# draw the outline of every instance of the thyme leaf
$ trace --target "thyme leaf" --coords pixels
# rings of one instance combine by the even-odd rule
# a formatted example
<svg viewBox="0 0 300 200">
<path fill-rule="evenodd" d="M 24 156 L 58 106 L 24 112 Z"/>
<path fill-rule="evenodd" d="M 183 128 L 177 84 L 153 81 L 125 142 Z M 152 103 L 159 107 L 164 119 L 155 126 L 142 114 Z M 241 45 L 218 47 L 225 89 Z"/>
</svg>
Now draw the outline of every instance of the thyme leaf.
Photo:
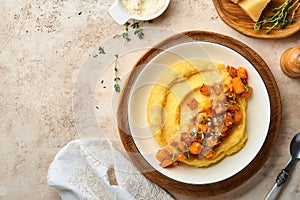
<svg viewBox="0 0 300 200">
<path fill-rule="evenodd" d="M 139 28 L 139 22 L 135 22 L 130 26 L 134 29 L 135 29 Z"/>
<path fill-rule="evenodd" d="M 122 36 L 127 42 L 131 40 L 129 37 L 129 36 L 128 32 L 124 32 L 123 34 L 122 32 Z"/>
<path fill-rule="evenodd" d="M 144 36 L 143 29 L 138 29 L 134 31 L 134 33 L 139 39 L 143 39 Z"/>
<path fill-rule="evenodd" d="M 199 134 L 198 130 L 192 130 L 194 131 L 190 132 L 190 136 L 195 136 Z"/>
<path fill-rule="evenodd" d="M 99 46 L 101 47 L 98 48 L 98 54 L 106 54 L 106 51 L 105 53 L 104 47 Z"/>
<path fill-rule="evenodd" d="M 184 154 L 186 154 L 186 155 L 188 159 L 191 158 L 190 150 L 189 149 L 185 151 Z"/>
</svg>

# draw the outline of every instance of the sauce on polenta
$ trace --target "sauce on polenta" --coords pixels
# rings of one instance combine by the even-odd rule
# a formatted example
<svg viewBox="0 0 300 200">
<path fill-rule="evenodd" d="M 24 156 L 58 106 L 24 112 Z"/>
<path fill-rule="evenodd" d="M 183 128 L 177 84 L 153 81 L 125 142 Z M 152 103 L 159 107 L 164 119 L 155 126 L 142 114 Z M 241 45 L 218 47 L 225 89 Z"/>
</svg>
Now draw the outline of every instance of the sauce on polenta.
<svg viewBox="0 0 300 200">
<path fill-rule="evenodd" d="M 162 148 L 157 152 L 156 157 L 162 167 L 166 167 L 173 166 L 174 163 L 181 162 L 196 167 L 207 167 L 222 160 L 226 156 L 231 155 L 239 151 L 245 144 L 248 137 L 245 131 L 246 108 L 247 104 L 246 99 L 250 97 L 253 89 L 248 84 L 248 77 L 246 69 L 241 67 L 237 68 L 221 64 L 203 60 L 193 60 L 188 62 L 181 62 L 171 66 L 164 72 L 153 87 L 148 100 L 147 113 L 149 125 L 152 133 L 158 143 Z"/>
</svg>

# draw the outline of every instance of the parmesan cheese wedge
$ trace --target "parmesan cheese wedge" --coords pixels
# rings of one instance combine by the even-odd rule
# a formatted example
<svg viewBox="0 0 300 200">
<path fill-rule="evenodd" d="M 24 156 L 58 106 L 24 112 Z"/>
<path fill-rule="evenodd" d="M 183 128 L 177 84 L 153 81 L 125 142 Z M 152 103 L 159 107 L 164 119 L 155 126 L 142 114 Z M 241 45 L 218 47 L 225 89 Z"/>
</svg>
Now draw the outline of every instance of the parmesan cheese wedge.
<svg viewBox="0 0 300 200">
<path fill-rule="evenodd" d="M 237 2 L 239 3 L 238 4 L 254 22 L 256 22 L 258 21 L 260 17 L 262 12 L 270 1 L 271 0 L 241 0 Z"/>
</svg>

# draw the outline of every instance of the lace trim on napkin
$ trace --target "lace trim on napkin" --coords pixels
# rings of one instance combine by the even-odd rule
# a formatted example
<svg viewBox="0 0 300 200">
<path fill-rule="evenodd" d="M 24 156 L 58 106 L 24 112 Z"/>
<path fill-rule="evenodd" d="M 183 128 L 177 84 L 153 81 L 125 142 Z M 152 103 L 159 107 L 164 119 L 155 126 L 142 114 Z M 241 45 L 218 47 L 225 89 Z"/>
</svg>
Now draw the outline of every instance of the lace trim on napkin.
<svg viewBox="0 0 300 200">
<path fill-rule="evenodd" d="M 140 200 L 149 199 L 173 199 L 169 194 L 159 187 L 148 180 L 117 150 L 113 146 L 107 139 L 103 138 L 97 139 L 84 139 L 72 141 L 59 152 L 50 166 L 48 173 L 48 184 L 56 188 L 63 200 L 80 199 L 88 200 L 103 199 L 142 199 Z"/>
</svg>

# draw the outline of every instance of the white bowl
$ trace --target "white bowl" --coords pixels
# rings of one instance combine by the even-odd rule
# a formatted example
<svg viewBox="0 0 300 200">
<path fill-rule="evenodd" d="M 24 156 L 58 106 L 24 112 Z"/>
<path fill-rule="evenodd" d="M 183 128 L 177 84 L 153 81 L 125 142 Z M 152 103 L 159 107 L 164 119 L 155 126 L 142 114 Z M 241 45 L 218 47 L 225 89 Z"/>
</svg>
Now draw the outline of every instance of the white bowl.
<svg viewBox="0 0 300 200">
<path fill-rule="evenodd" d="M 191 42 L 187 42 L 170 47 L 153 58 L 144 68 L 137 78 L 132 88 L 129 100 L 129 106 L 128 113 L 130 130 L 135 144 L 144 158 L 152 167 L 166 176 L 176 181 L 191 184 L 210 184 L 225 180 L 233 176 L 245 168 L 255 157 L 259 152 L 263 145 L 267 136 L 270 122 L 270 113 L 271 115 L 269 95 L 263 80 L 258 72 L 252 64 L 243 56 L 234 50 L 220 44 L 204 41 L 195 41 Z M 210 60 L 227 65 L 238 66 L 242 66 L 246 68 L 249 75 L 249 83 L 254 89 L 253 95 L 248 101 L 247 107 L 246 130 L 248 136 L 248 140 L 243 148 L 235 154 L 227 157 L 217 164 L 206 168 L 197 168 L 185 165 L 179 167 L 169 168 L 161 168 L 155 156 L 157 151 L 161 148 L 154 138 L 148 125 L 146 113 L 147 101 L 149 95 L 152 87 L 160 76 L 170 65 L 185 60 L 192 60 L 196 59 Z"/>
<path fill-rule="evenodd" d="M 128 20 L 133 19 L 139 20 L 142 21 L 146 21 L 151 20 L 158 17 L 159 16 L 166 10 L 170 2 L 170 0 L 165 0 L 165 4 L 164 5 L 161 9 L 150 16 L 143 16 L 135 15 L 131 14 L 127 11 L 126 10 L 122 4 L 123 3 L 119 0 L 116 0 L 113 5 L 109 8 L 109 13 L 114 20 L 118 23 L 122 25 L 126 23 Z"/>
</svg>

